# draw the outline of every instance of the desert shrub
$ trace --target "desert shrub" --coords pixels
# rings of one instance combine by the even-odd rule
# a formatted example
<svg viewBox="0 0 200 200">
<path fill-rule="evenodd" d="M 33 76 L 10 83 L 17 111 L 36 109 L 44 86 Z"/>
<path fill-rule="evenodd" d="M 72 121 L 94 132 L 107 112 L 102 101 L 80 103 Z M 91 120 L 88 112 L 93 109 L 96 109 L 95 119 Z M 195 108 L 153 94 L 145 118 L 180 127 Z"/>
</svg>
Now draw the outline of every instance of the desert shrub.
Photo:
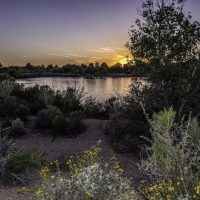
<svg viewBox="0 0 200 200">
<path fill-rule="evenodd" d="M 40 111 L 38 115 L 39 117 L 37 124 L 39 128 L 45 129 L 52 128 L 52 124 L 55 117 L 58 115 L 60 116 L 64 114 L 56 107 L 54 106 L 50 106 L 46 109 L 44 109 Z"/>
<path fill-rule="evenodd" d="M 71 134 L 75 135 L 74 136 L 79 133 L 83 130 L 85 129 L 85 127 L 83 123 L 82 122 L 83 119 L 85 115 L 84 112 L 80 111 L 73 111 L 75 112 L 71 112 L 69 115 L 68 121 L 69 127 L 69 131 L 70 129 Z"/>
<path fill-rule="evenodd" d="M 27 149 L 23 149 L 20 151 L 18 153 L 15 144 L 11 138 L 10 136 L 11 132 L 10 133 L 10 128 L 7 128 L 5 129 L 0 130 L 0 181 L 4 182 L 11 181 L 15 181 L 15 180 L 19 181 L 24 184 L 24 178 L 20 178 L 16 176 L 16 173 L 20 173 L 26 169 L 36 167 L 40 167 L 42 162 L 43 154 L 38 150 L 34 148 Z"/>
<path fill-rule="evenodd" d="M 122 97 L 118 96 L 113 96 L 115 97 L 112 97 L 103 102 L 102 100 L 102 102 L 92 97 L 88 97 L 84 100 L 83 105 L 83 109 L 88 118 L 93 118 L 108 119 L 112 113 L 116 112 L 117 109 L 119 112 L 121 105 Z"/>
<path fill-rule="evenodd" d="M 12 95 L 13 95 L 24 100 L 25 100 L 30 103 L 37 101 L 41 93 L 41 86 L 37 85 L 36 85 L 32 87 L 24 87 L 24 85 L 19 84 L 15 84 L 14 91 L 13 89 Z"/>
<path fill-rule="evenodd" d="M 107 100 L 104 104 L 105 113 L 109 116 L 109 121 L 107 121 L 106 126 L 102 128 L 109 137 L 112 145 L 116 151 L 123 153 L 133 152 L 141 149 L 148 142 L 142 137 L 150 137 L 149 126 L 141 108 L 140 104 L 134 96 L 130 93 L 129 95 L 123 96 L 117 95 Z"/>
<path fill-rule="evenodd" d="M 77 111 L 69 113 L 69 117 L 67 119 L 65 118 L 63 113 L 57 107 L 53 106 L 50 106 L 46 109 L 44 109 L 39 112 L 39 118 L 37 123 L 38 127 L 43 129 L 47 129 L 51 130 L 53 135 L 55 136 L 62 135 L 68 135 L 75 136 L 79 133 L 85 128 L 83 124 L 82 125 L 82 120 L 84 116 L 84 113 L 80 111 Z"/>
<path fill-rule="evenodd" d="M 146 126 L 142 126 L 142 124 L 137 124 L 137 122 L 135 122 L 135 123 L 130 120 L 122 118 L 116 118 L 114 119 L 109 121 L 104 129 L 104 133 L 108 135 L 109 137 L 110 142 L 114 149 L 116 151 L 120 153 L 126 153 L 135 152 L 141 149 L 141 147 L 147 143 L 147 141 L 141 136 L 145 136 L 147 131 L 147 127 Z"/>
<path fill-rule="evenodd" d="M 54 118 L 52 123 L 53 135 L 68 135 L 70 133 L 69 128 L 69 124 L 67 119 L 66 121 L 66 118 L 62 115 L 56 115 Z"/>
<path fill-rule="evenodd" d="M 8 80 L 6 81 L 10 80 L 8 81 L 14 81 L 14 77 L 11 76 L 7 73 L 0 73 L 0 82 L 3 81 Z"/>
<path fill-rule="evenodd" d="M 105 163 L 98 161 L 98 157 L 99 149 L 94 149 L 89 151 L 84 152 L 81 156 L 69 159 L 67 163 L 70 172 L 64 172 L 59 169 L 59 164 L 60 163 L 56 162 L 57 172 L 52 173 L 50 169 L 46 167 L 41 170 L 41 184 L 36 191 L 36 195 L 39 200 L 43 199 L 46 200 L 50 199 L 54 200 L 59 199 L 59 200 L 76 199 L 84 200 L 88 199 L 105 200 L 137 200 L 136 194 L 131 186 L 130 180 L 123 176 L 118 163 L 111 160 L 109 163 Z"/>
<path fill-rule="evenodd" d="M 24 127 L 24 125 L 23 120 L 22 122 L 19 118 L 17 119 L 12 121 L 11 130 L 11 135 L 14 136 L 20 136 L 26 133 Z"/>
<path fill-rule="evenodd" d="M 14 143 L 12 139 L 11 140 L 9 136 L 10 132 L 10 129 L 8 128 L 4 129 L 1 129 L 0 132 L 0 177 L 2 181 L 5 178 L 6 174 L 6 168 L 8 160 L 13 153 L 14 153 L 15 149 Z"/>
<path fill-rule="evenodd" d="M 40 102 L 47 107 L 47 106 L 52 105 L 53 105 L 54 101 L 54 99 L 55 93 L 53 89 L 52 89 L 48 86 L 40 86 L 39 89 L 39 94 L 38 98 L 39 102 Z"/>
<path fill-rule="evenodd" d="M 9 136 L 10 132 L 10 128 L 5 128 L 7 129 L 0 129 L 0 155 L 2 159 L 2 157 L 6 157 L 11 154 L 12 154 L 14 147 L 13 149 L 14 145 L 14 144 L 12 140 L 12 138 L 11 140 Z"/>
<path fill-rule="evenodd" d="M 46 107 L 43 102 L 42 102 L 38 100 L 36 100 L 36 101 L 29 104 L 30 112 L 31 114 L 36 115 L 38 114 L 40 110 L 47 108 Z"/>
<path fill-rule="evenodd" d="M 85 113 L 88 116 L 86 117 L 93 118 L 100 118 L 105 115 L 104 110 L 104 108 L 103 103 L 92 97 L 88 97 L 84 100 L 83 105 L 83 109 Z"/>
<path fill-rule="evenodd" d="M 15 113 L 16 117 L 17 117 L 24 121 L 27 120 L 27 116 L 30 114 L 30 110 L 28 106 L 23 104 L 20 104 L 16 110 Z"/>
<path fill-rule="evenodd" d="M 26 169 L 29 168 L 41 167 L 43 158 L 43 153 L 37 149 L 33 148 L 28 148 L 30 149 L 23 149 L 20 151 L 14 154 L 8 161 L 7 166 L 6 164 L 6 168 L 9 172 L 16 173 L 20 173 Z"/>
<path fill-rule="evenodd" d="M 200 133 L 199 125 L 196 119 L 189 118 L 186 122 L 175 123 L 175 119 L 176 113 L 170 108 L 158 113 L 153 115 L 153 119 L 149 121 L 151 126 L 152 140 L 152 144 L 150 148 L 149 147 L 147 152 L 148 158 L 143 161 L 140 166 L 141 173 L 148 178 L 150 186 L 144 189 L 144 194 L 147 199 L 155 198 L 156 193 L 157 195 L 157 199 L 199 199 L 199 190 L 197 193 L 197 188 L 199 188 L 200 182 L 200 167 L 199 169 L 200 163 L 200 143 L 199 137 Z"/>
<path fill-rule="evenodd" d="M 9 117 L 13 117 L 15 113 L 15 111 L 17 108 L 20 102 L 21 101 L 17 98 L 13 96 L 5 96 L 4 98 L 0 99 L 1 104 L 0 105 L 0 115 L 6 117 L 4 116 Z"/>
<path fill-rule="evenodd" d="M 13 81 L 5 80 L 3 81 L 1 81 L 0 84 L 0 98 L 4 98 L 5 97 L 10 96 L 14 88 L 14 82 Z"/>
<path fill-rule="evenodd" d="M 82 109 L 82 103 L 84 99 L 85 95 L 85 91 L 84 88 L 82 88 L 78 87 L 75 83 L 75 85 L 68 85 L 66 89 L 63 91 L 62 92 L 60 91 L 57 92 L 57 95 L 61 95 L 62 96 L 62 100 L 63 102 L 61 104 L 62 107 L 61 108 L 59 107 L 65 114 L 67 114 L 73 111 L 77 111 Z"/>
</svg>

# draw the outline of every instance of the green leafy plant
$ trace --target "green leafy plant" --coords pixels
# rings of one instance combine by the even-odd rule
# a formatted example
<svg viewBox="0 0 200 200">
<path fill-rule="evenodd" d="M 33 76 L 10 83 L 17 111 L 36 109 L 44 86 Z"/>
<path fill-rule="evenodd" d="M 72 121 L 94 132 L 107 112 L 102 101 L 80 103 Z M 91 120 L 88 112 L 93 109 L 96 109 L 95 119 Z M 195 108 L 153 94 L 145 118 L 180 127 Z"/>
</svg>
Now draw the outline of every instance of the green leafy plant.
<svg viewBox="0 0 200 200">
<path fill-rule="evenodd" d="M 196 139 L 199 139 L 199 125 L 196 119 L 189 119 L 180 123 L 175 123 L 176 112 L 174 112 L 172 108 L 170 108 L 153 115 L 153 119 L 149 121 L 151 127 L 152 139 L 152 143 L 151 147 L 147 150 L 148 158 L 143 161 L 140 166 L 140 170 L 142 174 L 148 178 L 152 186 L 145 193 L 149 198 L 154 196 L 156 192 L 160 191 L 159 192 L 160 197 L 157 199 L 164 199 L 168 197 L 173 200 L 187 198 L 192 199 L 195 194 L 194 190 L 200 183 L 200 167 L 199 169 L 200 161 L 200 140 L 196 141 Z M 162 189 L 166 187 L 171 187 L 170 191 L 167 189 L 168 192 L 162 193 Z"/>
<path fill-rule="evenodd" d="M 15 173 L 19 173 L 23 171 L 28 168 L 41 167 L 43 158 L 43 152 L 42 152 L 35 148 L 30 148 L 26 149 L 23 149 L 20 151 L 14 154 L 8 161 L 7 166 L 6 164 L 6 169 L 10 172 Z"/>
<path fill-rule="evenodd" d="M 20 104 L 16 110 L 15 113 L 16 117 L 18 117 L 22 120 L 25 121 L 26 120 L 28 115 L 30 114 L 30 110 L 28 106 L 23 104 Z"/>
<path fill-rule="evenodd" d="M 24 128 L 24 124 L 22 120 L 21 122 L 21 119 L 17 118 L 19 119 L 16 119 L 12 121 L 11 130 L 11 135 L 16 136 L 20 136 L 26 133 Z"/>
<path fill-rule="evenodd" d="M 43 128 L 43 129 L 47 128 L 51 128 L 52 126 L 53 121 L 55 117 L 59 115 L 59 116 L 63 116 L 63 114 L 60 110 L 60 109 L 54 106 L 50 106 L 46 109 L 44 109 L 40 111 L 38 115 L 39 115 L 39 119 L 37 125 L 38 123 L 39 128 Z"/>
<path fill-rule="evenodd" d="M 54 118 L 52 123 L 53 135 L 66 135 L 70 134 L 69 128 L 69 124 L 67 119 L 62 115 L 56 115 Z"/>
<path fill-rule="evenodd" d="M 75 112 L 71 112 L 69 115 L 68 122 L 71 134 L 75 135 L 79 133 L 83 130 L 85 129 L 85 127 L 83 123 L 82 122 L 83 119 L 85 115 L 84 116 L 84 112 L 80 111 L 73 111 Z"/>
</svg>

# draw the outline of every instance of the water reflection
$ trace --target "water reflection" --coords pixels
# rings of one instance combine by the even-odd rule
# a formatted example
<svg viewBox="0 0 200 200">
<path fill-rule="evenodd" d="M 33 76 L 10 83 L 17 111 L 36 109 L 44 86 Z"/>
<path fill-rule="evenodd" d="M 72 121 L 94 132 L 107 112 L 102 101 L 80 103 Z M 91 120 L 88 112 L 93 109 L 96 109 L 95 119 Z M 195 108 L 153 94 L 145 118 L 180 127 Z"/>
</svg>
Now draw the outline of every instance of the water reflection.
<svg viewBox="0 0 200 200">
<path fill-rule="evenodd" d="M 27 87 L 33 86 L 37 84 L 40 85 L 47 85 L 55 89 L 63 90 L 69 84 L 77 84 L 77 85 L 85 88 L 87 94 L 97 98 L 101 100 L 104 100 L 116 94 L 118 94 L 123 95 L 127 93 L 129 89 L 129 85 L 131 84 L 132 80 L 132 78 L 128 77 L 117 78 L 113 78 L 93 79 L 78 78 L 54 77 L 47 77 L 43 78 L 39 77 L 41 78 L 33 78 L 21 79 L 16 82 L 24 84 Z"/>
</svg>

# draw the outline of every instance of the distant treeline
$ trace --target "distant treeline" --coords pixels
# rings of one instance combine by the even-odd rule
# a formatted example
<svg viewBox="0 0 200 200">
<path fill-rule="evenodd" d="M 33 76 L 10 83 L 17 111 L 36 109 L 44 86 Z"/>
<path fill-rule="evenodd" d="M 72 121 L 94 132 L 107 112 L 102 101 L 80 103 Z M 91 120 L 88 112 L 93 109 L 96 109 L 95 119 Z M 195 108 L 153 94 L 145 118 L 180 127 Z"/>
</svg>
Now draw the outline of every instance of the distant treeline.
<svg viewBox="0 0 200 200">
<path fill-rule="evenodd" d="M 29 63 L 27 63 L 24 67 L 14 66 L 7 67 L 1 66 L 0 69 L 0 73 L 5 73 L 10 75 L 16 78 L 32 77 L 43 76 L 75 76 L 96 77 L 100 77 L 111 76 L 115 77 L 126 76 L 143 76 L 143 72 L 137 70 L 137 66 L 136 68 L 133 64 L 127 64 L 121 65 L 123 64 L 118 63 L 110 67 L 105 63 L 100 64 L 98 63 L 86 65 L 84 64 L 79 65 L 73 64 L 67 64 L 61 67 L 56 66 L 58 65 L 53 66 L 52 64 L 48 65 L 49 66 L 41 65 L 35 66 Z"/>
</svg>

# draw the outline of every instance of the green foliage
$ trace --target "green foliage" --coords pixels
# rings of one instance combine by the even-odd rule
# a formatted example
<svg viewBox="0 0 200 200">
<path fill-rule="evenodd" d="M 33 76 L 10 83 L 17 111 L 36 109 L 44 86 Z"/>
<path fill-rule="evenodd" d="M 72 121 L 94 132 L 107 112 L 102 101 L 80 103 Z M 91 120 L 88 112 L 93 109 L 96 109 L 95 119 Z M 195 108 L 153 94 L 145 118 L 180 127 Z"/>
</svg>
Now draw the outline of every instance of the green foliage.
<svg viewBox="0 0 200 200">
<path fill-rule="evenodd" d="M 7 128 L 5 129 L 0 129 L 0 159 L 1 161 L 5 160 L 13 153 L 14 149 L 14 144 L 12 140 L 12 139 L 9 138 L 10 130 L 11 129 Z"/>
<path fill-rule="evenodd" d="M 9 96 L 12 92 L 14 88 L 14 82 L 13 81 L 5 80 L 3 81 L 1 81 L 0 84 L 0 97 L 3 98 Z"/>
<path fill-rule="evenodd" d="M 23 149 L 19 152 L 18 152 L 11 157 L 8 161 L 6 168 L 9 172 L 16 173 L 20 173 L 26 169 L 29 168 L 41 167 L 43 157 L 43 153 L 40 151 L 34 148 L 30 148 L 28 149 Z"/>
<path fill-rule="evenodd" d="M 44 109 L 40 111 L 38 115 L 39 115 L 39 119 L 37 125 L 38 123 L 39 128 L 47 129 L 52 127 L 52 125 L 53 121 L 56 116 L 63 116 L 62 112 L 56 107 L 54 106 L 50 106 L 46 109 Z"/>
<path fill-rule="evenodd" d="M 95 99 L 96 98 L 91 97 L 87 97 L 84 102 L 83 108 L 85 113 L 88 116 L 86 117 L 93 118 L 98 118 L 102 116 L 103 114 L 104 116 L 104 112 L 103 103 L 100 102 Z"/>
<path fill-rule="evenodd" d="M 0 180 L 2 181 L 15 180 L 16 176 L 13 174 L 17 173 L 26 172 L 23 170 L 30 168 L 37 167 L 41 167 L 42 157 L 43 159 L 43 153 L 42 153 L 38 150 L 34 148 L 26 149 L 22 149 L 21 151 L 17 152 L 15 144 L 11 138 L 10 137 L 11 132 L 10 128 L 8 128 L 0 130 Z"/>
<path fill-rule="evenodd" d="M 10 129 L 6 128 L 8 129 L 4 129 L 0 130 L 0 178 L 3 180 L 5 178 L 6 174 L 6 168 L 9 157 L 14 153 L 15 149 L 13 141 L 9 138 L 10 130 Z"/>
<path fill-rule="evenodd" d="M 23 104 L 20 104 L 16 110 L 15 113 L 16 117 L 18 117 L 22 120 L 25 121 L 26 120 L 28 115 L 30 114 L 30 110 L 28 106 Z"/>
<path fill-rule="evenodd" d="M 197 59 L 198 49 L 198 45 L 200 42 L 200 26 L 199 22 L 193 21 L 190 14 L 186 15 L 184 12 L 185 0 L 166 1 L 162 0 L 155 1 L 151 0 L 145 0 L 142 5 L 140 13 L 142 20 L 136 20 L 136 26 L 130 32 L 130 43 L 127 44 L 132 53 L 138 69 L 141 68 L 141 71 L 148 75 L 146 79 L 147 84 L 141 88 L 134 85 L 133 83 L 131 93 L 138 102 L 142 102 L 146 110 L 151 114 L 156 111 L 157 112 L 167 107 L 173 106 L 177 113 L 179 120 L 182 115 L 192 113 L 193 116 L 199 116 L 200 110 L 198 104 L 200 97 L 199 93 L 200 89 L 199 77 L 200 75 L 200 63 Z"/>
<path fill-rule="evenodd" d="M 185 3 L 185 0 L 181 0 L 168 1 L 160 0 L 156 1 L 152 0 L 144 0 L 140 12 L 142 19 L 136 19 L 136 28 L 134 27 L 130 32 L 130 41 L 127 45 L 131 51 L 136 62 L 149 62 L 155 64 L 155 63 L 163 65 L 175 62 L 182 62 L 191 59 L 195 58 L 195 54 L 198 48 L 198 45 L 200 41 L 200 24 L 196 21 L 191 20 L 191 15 L 186 16 L 183 11 Z"/>
<path fill-rule="evenodd" d="M 71 112 L 69 115 L 68 121 L 69 127 L 69 131 L 70 129 L 71 134 L 76 135 L 82 131 L 85 127 L 82 123 L 82 121 L 85 115 L 84 116 L 84 112 L 80 111 L 73 111 L 75 112 Z"/>
<path fill-rule="evenodd" d="M 74 86 L 70 85 L 60 94 L 62 94 L 63 104 L 61 110 L 63 110 L 63 112 L 67 114 L 68 113 L 73 111 L 77 111 L 81 109 L 82 107 L 81 105 L 85 96 L 85 92 L 84 88 L 77 87 L 76 83 Z"/>
<path fill-rule="evenodd" d="M 81 132 L 84 128 L 83 124 L 81 122 L 84 116 L 84 113 L 81 111 L 76 111 L 69 113 L 69 117 L 67 118 L 66 119 L 64 115 L 57 107 L 53 106 L 49 106 L 48 108 L 40 111 L 39 114 L 39 118 L 37 124 L 39 128 L 52 130 L 53 132 L 51 133 L 55 136 L 62 135 L 69 135 L 74 136 Z"/>
<path fill-rule="evenodd" d="M 21 122 L 21 119 L 17 118 L 19 119 L 16 119 L 12 121 L 11 130 L 11 135 L 14 136 L 20 136 L 25 134 L 26 133 L 24 128 L 24 124 L 22 120 Z"/>
<path fill-rule="evenodd" d="M 0 73 L 0 82 L 1 82 L 6 80 L 9 81 L 7 80 L 14 81 L 14 78 L 7 73 Z"/>
<path fill-rule="evenodd" d="M 53 134 L 56 135 L 66 135 L 70 134 L 69 128 L 69 124 L 65 117 L 62 115 L 56 115 L 53 120 L 52 124 Z"/>
<path fill-rule="evenodd" d="M 173 189 L 172 193 L 163 193 L 159 190 L 160 199 L 165 198 L 169 195 L 170 199 L 183 199 L 187 197 L 192 200 L 194 193 L 194 188 L 197 187 L 200 182 L 199 178 L 200 172 L 200 167 L 199 169 L 200 161 L 200 145 L 199 140 L 195 142 L 196 137 L 199 138 L 199 126 L 196 119 L 189 119 L 185 122 L 178 124 L 174 123 L 176 112 L 175 113 L 172 108 L 159 112 L 158 114 L 154 114 L 153 119 L 149 121 L 151 126 L 152 138 L 152 143 L 151 147 L 147 150 L 148 158 L 143 161 L 140 167 L 142 174 L 149 178 L 151 184 L 155 185 L 163 183 L 162 187 L 169 181 Z M 157 185 L 153 188 L 156 189 Z M 154 192 L 157 190 L 151 190 Z"/>
</svg>

